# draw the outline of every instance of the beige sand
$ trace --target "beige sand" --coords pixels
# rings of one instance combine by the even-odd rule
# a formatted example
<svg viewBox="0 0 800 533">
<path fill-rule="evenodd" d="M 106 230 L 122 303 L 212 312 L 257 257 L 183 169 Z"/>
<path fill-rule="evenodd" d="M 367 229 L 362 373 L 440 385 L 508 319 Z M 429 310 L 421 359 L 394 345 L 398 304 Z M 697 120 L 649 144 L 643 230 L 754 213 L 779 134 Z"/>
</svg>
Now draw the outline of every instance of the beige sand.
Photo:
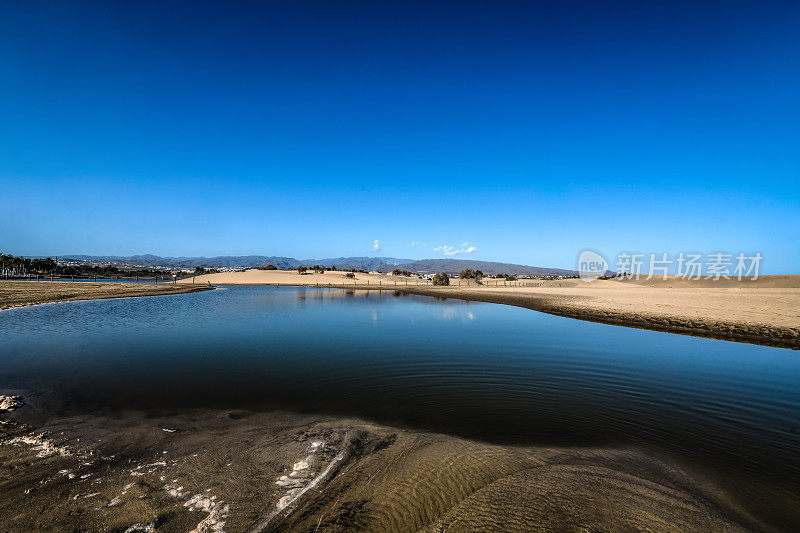
<svg viewBox="0 0 800 533">
<path fill-rule="evenodd" d="M 357 274 L 355 279 L 346 278 L 342 272 L 300 275 L 295 271 L 271 271 L 249 270 L 244 272 L 224 273 L 200 276 L 195 279 L 195 284 L 259 284 L 325 286 L 390 289 L 427 295 L 452 297 L 520 306 L 569 317 L 627 326 L 800 349 L 800 275 L 764 276 L 755 281 L 715 280 L 597 280 L 589 284 L 577 279 L 550 281 L 523 280 L 512 283 L 486 279 L 481 285 L 465 280 L 453 280 L 450 287 L 434 287 L 426 280 L 378 274 Z M 182 282 L 192 284 L 192 278 Z"/>
<path fill-rule="evenodd" d="M 157 284 L 105 283 L 54 281 L 0 281 L 0 310 L 39 304 L 57 302 L 96 299 L 133 297 L 175 294 L 182 294 L 209 289 L 200 285 L 188 286 L 184 285 L 180 286 L 171 283 Z"/>
</svg>

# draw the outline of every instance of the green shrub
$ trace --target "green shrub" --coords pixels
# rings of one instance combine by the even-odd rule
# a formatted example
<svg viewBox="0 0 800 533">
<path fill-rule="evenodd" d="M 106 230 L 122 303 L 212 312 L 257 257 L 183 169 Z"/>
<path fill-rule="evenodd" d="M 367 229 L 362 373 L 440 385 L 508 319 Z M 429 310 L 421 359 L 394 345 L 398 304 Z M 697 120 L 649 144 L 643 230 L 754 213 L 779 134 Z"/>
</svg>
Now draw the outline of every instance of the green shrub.
<svg viewBox="0 0 800 533">
<path fill-rule="evenodd" d="M 459 277 L 463 279 L 475 279 L 479 281 L 484 277 L 484 273 L 480 270 L 476 270 L 465 268 L 460 273 Z"/>
<path fill-rule="evenodd" d="M 432 279 L 433 285 L 443 286 L 447 286 L 450 284 L 450 280 L 449 275 L 443 272 L 439 272 L 434 275 Z"/>
</svg>

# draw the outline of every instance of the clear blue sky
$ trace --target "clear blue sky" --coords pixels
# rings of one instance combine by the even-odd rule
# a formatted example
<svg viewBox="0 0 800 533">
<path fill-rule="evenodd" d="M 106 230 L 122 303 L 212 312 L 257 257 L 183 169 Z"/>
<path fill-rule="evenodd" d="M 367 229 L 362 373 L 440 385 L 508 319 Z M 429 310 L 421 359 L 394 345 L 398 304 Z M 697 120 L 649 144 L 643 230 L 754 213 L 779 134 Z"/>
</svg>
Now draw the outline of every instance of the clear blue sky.
<svg viewBox="0 0 800 533">
<path fill-rule="evenodd" d="M 459 257 L 571 268 L 579 251 L 587 246 L 604 252 L 761 251 L 766 273 L 800 272 L 800 3 L 796 2 L 380 2 L 26 2 L 0 1 L 0 251 L 18 254 L 286 255 L 300 258 L 366 254 L 407 258 L 444 257 L 440 245 L 474 252 Z"/>
</svg>

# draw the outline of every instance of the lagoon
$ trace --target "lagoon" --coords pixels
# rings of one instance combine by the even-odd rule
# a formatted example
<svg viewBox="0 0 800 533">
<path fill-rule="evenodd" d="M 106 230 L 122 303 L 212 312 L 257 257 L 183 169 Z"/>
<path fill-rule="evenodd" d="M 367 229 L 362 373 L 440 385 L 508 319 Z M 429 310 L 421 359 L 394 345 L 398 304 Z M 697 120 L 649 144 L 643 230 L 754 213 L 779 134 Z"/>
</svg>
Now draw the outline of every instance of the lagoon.
<svg viewBox="0 0 800 533">
<path fill-rule="evenodd" d="M 528 445 L 632 447 L 680 461 L 704 473 L 763 518 L 781 516 L 780 524 L 800 524 L 796 503 L 800 494 L 800 362 L 795 351 L 584 322 L 508 306 L 376 291 L 277 287 L 228 286 L 198 294 L 60 303 L 11 310 L 0 313 L 0 342 L 3 348 L 0 388 L 36 396 L 44 417 L 135 410 L 158 413 L 207 408 L 262 410 L 277 409 L 358 417 L 386 424 L 438 432 L 493 443 Z"/>
</svg>

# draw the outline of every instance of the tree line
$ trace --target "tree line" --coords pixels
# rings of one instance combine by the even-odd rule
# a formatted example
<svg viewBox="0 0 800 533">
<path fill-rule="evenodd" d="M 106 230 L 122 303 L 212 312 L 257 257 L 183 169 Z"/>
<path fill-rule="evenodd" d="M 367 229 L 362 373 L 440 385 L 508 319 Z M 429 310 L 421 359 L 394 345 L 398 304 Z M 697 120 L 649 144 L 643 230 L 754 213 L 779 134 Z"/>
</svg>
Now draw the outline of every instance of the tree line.
<svg viewBox="0 0 800 533">
<path fill-rule="evenodd" d="M 113 265 L 60 265 L 52 258 L 30 258 L 8 254 L 0 254 L 0 275 L 5 276 L 50 275 L 58 276 L 113 277 L 118 275 L 148 277 L 163 276 L 168 273 L 159 270 L 139 269 L 122 270 L 118 267 Z"/>
</svg>

